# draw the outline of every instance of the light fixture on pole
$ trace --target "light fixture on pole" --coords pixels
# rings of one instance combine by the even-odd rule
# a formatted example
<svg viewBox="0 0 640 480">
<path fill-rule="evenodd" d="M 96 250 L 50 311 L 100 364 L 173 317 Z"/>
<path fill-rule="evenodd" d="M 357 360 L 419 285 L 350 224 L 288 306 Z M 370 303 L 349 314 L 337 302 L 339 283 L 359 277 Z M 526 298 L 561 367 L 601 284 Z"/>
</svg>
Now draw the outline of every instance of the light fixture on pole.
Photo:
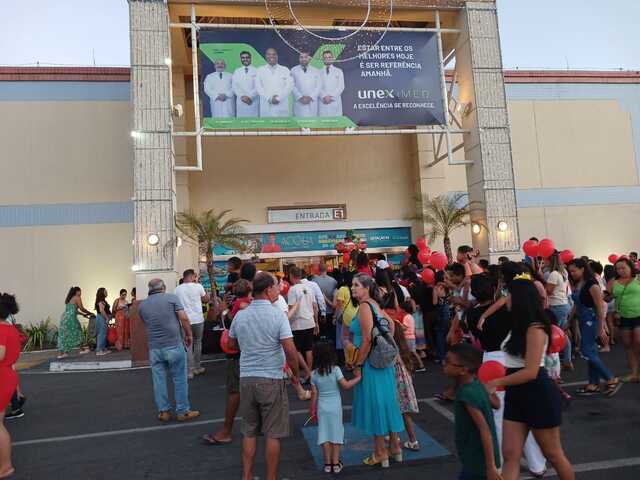
<svg viewBox="0 0 640 480">
<path fill-rule="evenodd" d="M 477 223 L 473 223 L 472 226 L 472 230 L 473 234 L 477 235 L 480 234 L 481 230 L 481 225 Z"/>
<path fill-rule="evenodd" d="M 509 226 L 507 222 L 503 220 L 502 220 L 498 222 L 497 227 L 500 232 L 506 232 L 509 228 Z"/>
<path fill-rule="evenodd" d="M 149 244 L 149 245 L 154 246 L 158 244 L 159 242 L 159 236 L 156 234 L 150 234 L 147 239 Z"/>
<path fill-rule="evenodd" d="M 131 270 L 135 272 L 139 270 L 139 266 L 135 264 L 131 266 Z"/>
</svg>

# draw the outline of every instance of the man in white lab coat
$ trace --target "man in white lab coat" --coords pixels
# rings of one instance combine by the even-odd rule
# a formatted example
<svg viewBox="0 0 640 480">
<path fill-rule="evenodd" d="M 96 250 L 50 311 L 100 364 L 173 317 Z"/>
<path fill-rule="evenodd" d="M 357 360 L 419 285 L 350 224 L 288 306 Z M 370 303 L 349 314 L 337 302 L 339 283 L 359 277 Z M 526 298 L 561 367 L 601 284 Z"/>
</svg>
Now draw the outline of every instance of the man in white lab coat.
<svg viewBox="0 0 640 480">
<path fill-rule="evenodd" d="M 324 66 L 320 73 L 321 83 L 319 98 L 319 116 L 324 117 L 333 117 L 342 116 L 342 101 L 341 96 L 345 88 L 343 71 L 339 68 L 333 65 L 334 59 L 333 53 L 328 50 L 323 53 L 323 58 Z"/>
<path fill-rule="evenodd" d="M 211 118 L 227 118 L 235 116 L 235 101 L 232 86 L 232 75 L 225 71 L 226 65 L 223 59 L 219 59 L 214 62 L 215 68 L 215 72 L 207 75 L 204 81 L 204 91 L 208 96 L 210 100 Z"/>
<path fill-rule="evenodd" d="M 256 86 L 260 99 L 260 117 L 287 117 L 289 114 L 289 96 L 293 87 L 293 81 L 289 69 L 278 64 L 278 56 L 277 52 L 274 48 L 270 48 L 264 53 L 268 64 L 257 68 Z"/>
<path fill-rule="evenodd" d="M 318 69 L 309 65 L 312 56 L 307 52 L 301 52 L 299 58 L 299 65 L 292 68 L 291 73 L 294 82 L 293 91 L 294 106 L 293 107 L 294 116 L 299 117 L 318 117 L 318 98 L 320 91 L 320 73 Z"/>
<path fill-rule="evenodd" d="M 257 69 L 252 64 L 252 58 L 249 52 L 244 51 L 239 54 L 242 66 L 236 69 L 232 78 L 232 85 L 236 100 L 236 115 L 238 118 L 243 117 L 259 117 L 259 98 L 256 86 Z"/>
</svg>

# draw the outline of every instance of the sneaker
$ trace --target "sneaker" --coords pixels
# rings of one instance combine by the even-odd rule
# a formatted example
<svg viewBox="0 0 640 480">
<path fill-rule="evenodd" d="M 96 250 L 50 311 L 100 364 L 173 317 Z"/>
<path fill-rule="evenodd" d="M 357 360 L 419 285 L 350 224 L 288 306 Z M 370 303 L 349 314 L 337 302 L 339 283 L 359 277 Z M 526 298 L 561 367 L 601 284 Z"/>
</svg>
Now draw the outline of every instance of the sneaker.
<svg viewBox="0 0 640 480">
<path fill-rule="evenodd" d="M 163 412 L 159 412 L 157 419 L 162 422 L 167 422 L 171 420 L 171 413 L 168 411 L 161 411 Z"/>
<path fill-rule="evenodd" d="M 182 422 L 190 420 L 199 416 L 200 416 L 200 412 L 198 411 L 188 411 L 182 414 L 178 414 L 175 419 L 179 422 Z"/>
<path fill-rule="evenodd" d="M 102 350 L 104 351 L 96 352 L 96 356 L 102 356 L 110 354 L 112 352 L 109 350 Z"/>
<path fill-rule="evenodd" d="M 18 410 L 14 410 L 7 414 L 6 414 L 4 418 L 9 420 L 11 419 L 15 419 L 24 417 L 25 413 L 24 412 L 21 408 L 16 409 Z"/>
</svg>

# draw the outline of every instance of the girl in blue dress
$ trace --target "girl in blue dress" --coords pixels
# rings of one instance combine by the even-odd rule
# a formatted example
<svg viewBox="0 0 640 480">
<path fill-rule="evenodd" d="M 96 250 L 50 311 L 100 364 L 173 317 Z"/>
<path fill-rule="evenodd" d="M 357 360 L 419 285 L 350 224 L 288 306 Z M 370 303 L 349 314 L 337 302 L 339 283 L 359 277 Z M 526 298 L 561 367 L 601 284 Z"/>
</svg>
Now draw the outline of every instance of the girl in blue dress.
<svg viewBox="0 0 640 480">
<path fill-rule="evenodd" d="M 363 274 L 357 274 L 354 278 L 352 286 L 352 295 L 359 303 L 359 310 L 350 327 L 354 338 L 353 343 L 358 350 L 354 371 L 358 375 L 361 371 L 362 381 L 355 387 L 352 415 L 352 422 L 354 426 L 366 432 L 374 437 L 374 452 L 362 462 L 368 465 L 380 465 L 384 468 L 389 467 L 389 454 L 398 462 L 402 462 L 402 451 L 398 433 L 405 430 L 397 395 L 395 373 L 395 368 L 393 364 L 384 369 L 373 368 L 368 360 L 372 339 L 371 333 L 374 324 L 373 315 L 377 317 L 380 324 L 393 336 L 394 324 L 379 306 L 380 290 L 373 279 Z M 390 451 L 386 450 L 384 437 L 390 435 Z"/>
<path fill-rule="evenodd" d="M 340 449 L 344 442 L 344 429 L 342 417 L 343 410 L 339 386 L 345 389 L 350 389 L 362 379 L 358 374 L 353 380 L 346 380 L 337 364 L 337 357 L 333 345 L 327 342 L 319 342 L 313 348 L 313 371 L 311 376 L 312 390 L 312 400 L 310 409 L 313 416 L 317 414 L 318 424 L 318 438 L 317 443 L 322 446 L 324 457 L 324 473 L 341 473 L 343 467 L 340 457 Z"/>
</svg>

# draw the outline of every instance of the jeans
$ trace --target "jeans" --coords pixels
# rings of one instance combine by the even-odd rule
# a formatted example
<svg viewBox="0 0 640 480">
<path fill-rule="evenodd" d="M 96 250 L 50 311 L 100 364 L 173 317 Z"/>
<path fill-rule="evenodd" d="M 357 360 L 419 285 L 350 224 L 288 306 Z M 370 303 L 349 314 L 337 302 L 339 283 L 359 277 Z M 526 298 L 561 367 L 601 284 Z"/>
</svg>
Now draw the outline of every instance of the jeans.
<svg viewBox="0 0 640 480">
<path fill-rule="evenodd" d="M 197 324 L 192 324 L 191 327 L 193 339 L 191 348 L 188 349 L 188 364 L 189 372 L 192 373 L 194 369 L 200 368 L 201 366 L 202 341 L 204 326 L 204 322 Z"/>
<path fill-rule="evenodd" d="M 174 387 L 174 395 L 176 402 L 176 414 L 182 414 L 190 410 L 188 394 L 187 367 L 187 353 L 183 344 L 178 346 L 155 349 L 150 349 L 149 353 L 151 366 L 155 402 L 159 412 L 166 412 L 171 410 L 171 406 L 169 402 L 167 384 L 167 369 L 170 373 Z"/>
<path fill-rule="evenodd" d="M 578 306 L 578 316 L 581 334 L 581 354 L 588 360 L 588 374 L 589 384 L 594 385 L 599 385 L 601 379 L 608 381 L 614 378 L 610 370 L 607 368 L 599 357 L 598 348 L 596 341 L 599 327 L 597 318 L 594 309 L 582 306 Z"/>
<path fill-rule="evenodd" d="M 568 317 L 571 311 L 571 307 L 568 303 L 563 305 L 553 305 L 549 306 L 550 309 L 554 314 L 557 320 L 558 326 L 564 330 L 568 327 Z M 566 335 L 567 342 L 565 347 L 563 351 L 563 357 L 564 363 L 572 363 L 572 348 L 570 335 Z"/>
<path fill-rule="evenodd" d="M 96 329 L 97 335 L 96 352 L 100 352 L 106 349 L 107 339 L 107 334 L 108 328 L 107 321 L 100 313 L 96 317 Z"/>
</svg>

